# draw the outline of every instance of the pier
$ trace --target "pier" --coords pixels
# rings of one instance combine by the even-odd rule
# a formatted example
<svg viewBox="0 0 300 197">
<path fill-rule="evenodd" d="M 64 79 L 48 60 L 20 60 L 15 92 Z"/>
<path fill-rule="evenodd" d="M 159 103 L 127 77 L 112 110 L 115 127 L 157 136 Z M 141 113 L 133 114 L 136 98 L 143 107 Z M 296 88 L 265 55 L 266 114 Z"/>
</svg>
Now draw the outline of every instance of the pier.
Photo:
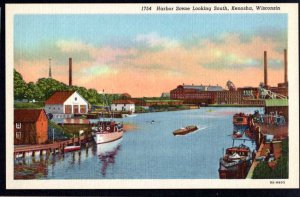
<svg viewBox="0 0 300 197">
<path fill-rule="evenodd" d="M 20 145 L 14 146 L 14 158 L 20 158 L 20 157 L 24 158 L 29 156 L 44 155 L 49 155 L 50 153 L 54 154 L 58 153 L 60 154 L 64 154 L 64 148 L 69 145 L 77 144 L 79 145 L 88 143 L 92 137 L 91 135 L 85 135 L 83 136 L 77 137 L 62 141 L 55 141 L 54 143 L 35 145 Z"/>
</svg>

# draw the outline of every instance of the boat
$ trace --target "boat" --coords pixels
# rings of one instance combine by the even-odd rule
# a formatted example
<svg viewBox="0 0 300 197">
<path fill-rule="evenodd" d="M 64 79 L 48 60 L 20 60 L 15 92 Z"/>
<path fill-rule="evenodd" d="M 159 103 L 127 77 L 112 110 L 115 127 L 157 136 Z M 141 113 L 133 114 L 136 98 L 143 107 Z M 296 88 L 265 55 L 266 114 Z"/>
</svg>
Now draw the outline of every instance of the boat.
<svg viewBox="0 0 300 197">
<path fill-rule="evenodd" d="M 81 146 L 71 145 L 73 146 L 67 146 L 64 148 L 64 152 L 69 152 L 76 151 L 81 149 Z"/>
<path fill-rule="evenodd" d="M 233 116 L 233 123 L 234 127 L 232 136 L 235 138 L 239 138 L 243 136 L 243 134 L 249 130 L 249 115 L 247 115 L 243 113 L 238 113 Z"/>
<path fill-rule="evenodd" d="M 111 142 L 119 139 L 123 137 L 123 124 L 115 121 L 113 120 L 114 114 L 110 111 L 109 107 L 107 110 L 107 114 L 110 115 L 111 119 L 109 120 L 105 120 L 102 112 L 102 119 L 100 116 L 99 119 L 100 119 L 97 124 L 97 126 L 92 128 L 93 132 L 94 131 L 93 135 L 94 141 L 95 139 L 96 144 L 101 144 Z M 105 95 L 103 95 L 106 101 L 107 102 Z"/>
<path fill-rule="evenodd" d="M 188 126 L 184 128 L 179 129 L 174 131 L 173 134 L 174 136 L 179 135 L 185 135 L 191 132 L 198 130 L 198 127 L 194 125 L 190 125 L 192 126 Z"/>
<path fill-rule="evenodd" d="M 224 156 L 220 158 L 219 165 L 219 178 L 222 179 L 242 179 L 246 177 L 247 173 L 250 168 L 252 161 L 252 153 L 250 149 L 250 148 L 243 144 L 239 145 L 241 146 L 227 148 Z"/>
<path fill-rule="evenodd" d="M 99 144 L 111 142 L 119 139 L 122 138 L 123 134 L 123 124 L 115 122 L 116 121 L 99 121 L 97 127 L 93 127 L 94 131 L 94 136 L 93 136 L 96 143 Z"/>
<path fill-rule="evenodd" d="M 243 113 L 236 113 L 233 117 L 233 124 L 237 126 L 244 126 L 248 125 L 248 120 L 249 116 Z"/>
</svg>

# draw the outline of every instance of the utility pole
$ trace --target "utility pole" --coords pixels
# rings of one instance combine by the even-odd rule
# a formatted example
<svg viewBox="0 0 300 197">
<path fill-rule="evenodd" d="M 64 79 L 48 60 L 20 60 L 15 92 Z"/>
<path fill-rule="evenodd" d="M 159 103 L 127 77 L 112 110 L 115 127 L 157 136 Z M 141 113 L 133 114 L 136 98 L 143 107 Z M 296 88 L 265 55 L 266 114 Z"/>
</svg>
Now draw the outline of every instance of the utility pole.
<svg viewBox="0 0 300 197">
<path fill-rule="evenodd" d="M 53 139 L 53 144 L 54 142 L 54 128 L 52 129 L 53 135 L 52 134 Z"/>
</svg>

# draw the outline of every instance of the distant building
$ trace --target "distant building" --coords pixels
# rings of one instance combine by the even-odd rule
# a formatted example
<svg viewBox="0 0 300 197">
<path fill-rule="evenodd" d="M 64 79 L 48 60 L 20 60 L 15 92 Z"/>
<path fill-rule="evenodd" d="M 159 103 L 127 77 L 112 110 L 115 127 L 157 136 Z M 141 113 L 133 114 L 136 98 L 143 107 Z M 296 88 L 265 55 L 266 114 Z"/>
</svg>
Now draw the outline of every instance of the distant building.
<svg viewBox="0 0 300 197">
<path fill-rule="evenodd" d="M 14 112 L 14 144 L 16 145 L 29 144 L 41 144 L 46 142 L 48 138 L 48 119 L 46 114 L 44 110 L 42 109 L 15 109 Z"/>
<path fill-rule="evenodd" d="M 170 93 L 166 92 L 165 92 L 161 94 L 161 98 L 170 98 Z"/>
<path fill-rule="evenodd" d="M 135 103 L 133 101 L 129 100 L 115 100 L 111 105 L 111 110 L 114 111 L 129 111 L 133 113 L 135 112 Z"/>
<path fill-rule="evenodd" d="M 75 114 L 86 114 L 88 111 L 88 102 L 79 94 L 75 91 L 57 91 L 45 101 L 45 110 L 47 114 L 49 113 L 53 114 L 53 118 L 70 118 Z"/>
<path fill-rule="evenodd" d="M 203 103 L 210 104 L 214 103 L 216 98 L 216 92 L 219 91 L 223 91 L 223 89 L 221 86 L 217 86 L 191 85 L 178 85 L 177 88 L 170 91 L 170 98 L 173 99 L 179 100 L 183 100 L 185 104 L 199 104 Z"/>
</svg>

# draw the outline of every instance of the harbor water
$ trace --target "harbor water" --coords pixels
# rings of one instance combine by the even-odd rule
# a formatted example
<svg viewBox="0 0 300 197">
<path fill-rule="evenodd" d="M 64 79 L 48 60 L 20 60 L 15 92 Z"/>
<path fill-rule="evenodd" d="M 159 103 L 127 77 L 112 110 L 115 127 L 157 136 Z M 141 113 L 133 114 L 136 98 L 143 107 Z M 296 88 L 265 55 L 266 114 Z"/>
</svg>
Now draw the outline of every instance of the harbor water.
<svg viewBox="0 0 300 197">
<path fill-rule="evenodd" d="M 206 107 L 200 109 L 180 111 L 148 113 L 142 114 L 132 117 L 128 117 L 116 120 L 122 121 L 126 124 L 134 125 L 132 130 L 125 132 L 122 139 L 109 143 L 97 145 L 91 141 L 89 148 L 84 147 L 79 151 L 46 157 L 45 155 L 41 156 L 21 158 L 15 160 L 14 164 L 15 170 L 14 175 L 15 179 L 215 179 L 219 178 L 218 172 L 219 164 L 219 158 L 223 155 L 226 148 L 243 143 L 250 147 L 253 151 L 255 147 L 255 143 L 247 140 L 232 140 L 231 135 L 233 130 L 232 117 L 237 112 L 252 113 L 256 110 L 262 111 L 262 108 L 214 107 Z M 199 129 L 192 133 L 182 136 L 173 136 L 173 131 L 189 125 L 197 125 Z"/>
</svg>

